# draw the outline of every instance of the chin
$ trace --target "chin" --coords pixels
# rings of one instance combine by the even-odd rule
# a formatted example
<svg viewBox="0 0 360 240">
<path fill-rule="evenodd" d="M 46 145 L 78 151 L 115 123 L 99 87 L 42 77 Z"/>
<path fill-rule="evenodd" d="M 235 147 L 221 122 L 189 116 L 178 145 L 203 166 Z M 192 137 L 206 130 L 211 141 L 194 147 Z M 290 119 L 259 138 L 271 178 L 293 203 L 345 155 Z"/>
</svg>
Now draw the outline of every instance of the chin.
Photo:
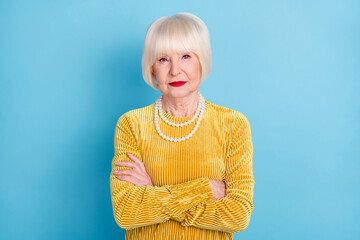
<svg viewBox="0 0 360 240">
<path fill-rule="evenodd" d="M 162 94 L 165 96 L 175 98 L 184 98 L 188 96 L 194 94 L 192 93 L 196 92 L 196 90 L 192 91 L 187 90 L 189 89 L 184 90 L 186 89 L 180 90 L 180 89 L 177 91 L 170 91 L 165 94 Z"/>
</svg>

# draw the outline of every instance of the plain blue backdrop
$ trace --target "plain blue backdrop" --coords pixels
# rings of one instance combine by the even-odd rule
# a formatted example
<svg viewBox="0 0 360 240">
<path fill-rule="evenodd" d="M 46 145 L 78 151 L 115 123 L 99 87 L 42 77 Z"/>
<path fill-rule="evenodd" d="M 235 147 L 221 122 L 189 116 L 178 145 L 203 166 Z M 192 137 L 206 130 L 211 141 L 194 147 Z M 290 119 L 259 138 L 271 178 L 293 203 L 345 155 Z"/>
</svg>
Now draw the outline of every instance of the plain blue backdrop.
<svg viewBox="0 0 360 240">
<path fill-rule="evenodd" d="M 329 239 L 360 239 L 360 106 L 360 46 L 360 2 L 344 0 L 334 1 L 194 1 L 112 1 L 108 0 L 26 1 L 2 0 L 0 4 L 0 182 L 0 239 L 123 239 L 126 231 L 118 227 L 113 216 L 110 194 L 109 179 L 114 151 L 113 142 L 115 126 L 118 118 L 127 111 L 149 105 L 161 95 L 142 80 L 141 61 L 143 42 L 147 28 L 155 19 L 181 12 L 190 12 L 200 17 L 207 25 L 210 33 L 213 57 L 212 73 L 199 88 L 201 92 L 210 102 L 240 111 L 247 116 L 251 124 L 254 150 L 254 172 L 255 180 L 254 209 L 249 227 L 245 231 L 234 234 L 234 239 Z"/>
</svg>

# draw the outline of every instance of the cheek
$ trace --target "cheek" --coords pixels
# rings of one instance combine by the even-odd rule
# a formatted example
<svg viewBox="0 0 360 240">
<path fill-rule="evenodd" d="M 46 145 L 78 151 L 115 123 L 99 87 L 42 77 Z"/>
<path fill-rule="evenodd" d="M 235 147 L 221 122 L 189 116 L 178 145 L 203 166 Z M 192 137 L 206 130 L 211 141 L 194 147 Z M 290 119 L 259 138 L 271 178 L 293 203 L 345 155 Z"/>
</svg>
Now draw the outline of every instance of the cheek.
<svg viewBox="0 0 360 240">
<path fill-rule="evenodd" d="M 158 82 L 162 82 L 165 79 L 166 75 L 166 70 L 162 68 L 155 68 L 153 74 L 155 78 Z"/>
<path fill-rule="evenodd" d="M 154 65 L 152 69 L 153 71 L 153 75 L 155 76 L 159 75 L 159 67 L 155 65 Z"/>
<path fill-rule="evenodd" d="M 201 73 L 200 65 L 196 64 L 194 64 L 193 66 L 192 64 L 191 70 L 190 68 L 191 74 L 192 76 L 198 78 L 196 77 L 200 77 Z"/>
</svg>

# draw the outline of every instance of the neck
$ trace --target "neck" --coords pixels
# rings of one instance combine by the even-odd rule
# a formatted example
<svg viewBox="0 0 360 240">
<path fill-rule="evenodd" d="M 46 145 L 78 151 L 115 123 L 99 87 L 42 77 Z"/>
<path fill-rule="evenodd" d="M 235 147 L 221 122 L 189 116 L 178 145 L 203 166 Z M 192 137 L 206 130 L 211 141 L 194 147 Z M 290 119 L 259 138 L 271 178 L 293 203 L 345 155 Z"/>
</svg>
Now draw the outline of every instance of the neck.
<svg viewBox="0 0 360 240">
<path fill-rule="evenodd" d="M 178 117 L 187 117 L 195 114 L 197 108 L 199 103 L 199 97 L 198 92 L 194 92 L 194 93 L 190 95 L 185 98 L 174 98 L 167 96 L 163 95 L 162 103 L 162 107 L 164 111 L 173 116 Z"/>
</svg>

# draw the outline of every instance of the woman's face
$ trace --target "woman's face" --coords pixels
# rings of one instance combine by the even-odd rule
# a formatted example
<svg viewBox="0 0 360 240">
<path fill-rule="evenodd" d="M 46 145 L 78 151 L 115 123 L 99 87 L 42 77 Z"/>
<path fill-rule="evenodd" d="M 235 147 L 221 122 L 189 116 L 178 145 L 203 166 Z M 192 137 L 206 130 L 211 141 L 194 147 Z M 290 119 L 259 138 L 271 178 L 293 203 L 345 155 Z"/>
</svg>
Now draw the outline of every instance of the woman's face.
<svg viewBox="0 0 360 240">
<path fill-rule="evenodd" d="M 157 59 L 153 65 L 153 74 L 158 83 L 159 88 L 163 95 L 166 96 L 176 98 L 184 98 L 197 91 L 200 84 L 201 70 L 201 66 L 197 55 L 191 52 L 185 52 L 181 53 L 173 53 L 164 55 Z M 178 80 L 186 83 L 179 86 L 174 86 L 169 83 L 177 82 Z"/>
</svg>

